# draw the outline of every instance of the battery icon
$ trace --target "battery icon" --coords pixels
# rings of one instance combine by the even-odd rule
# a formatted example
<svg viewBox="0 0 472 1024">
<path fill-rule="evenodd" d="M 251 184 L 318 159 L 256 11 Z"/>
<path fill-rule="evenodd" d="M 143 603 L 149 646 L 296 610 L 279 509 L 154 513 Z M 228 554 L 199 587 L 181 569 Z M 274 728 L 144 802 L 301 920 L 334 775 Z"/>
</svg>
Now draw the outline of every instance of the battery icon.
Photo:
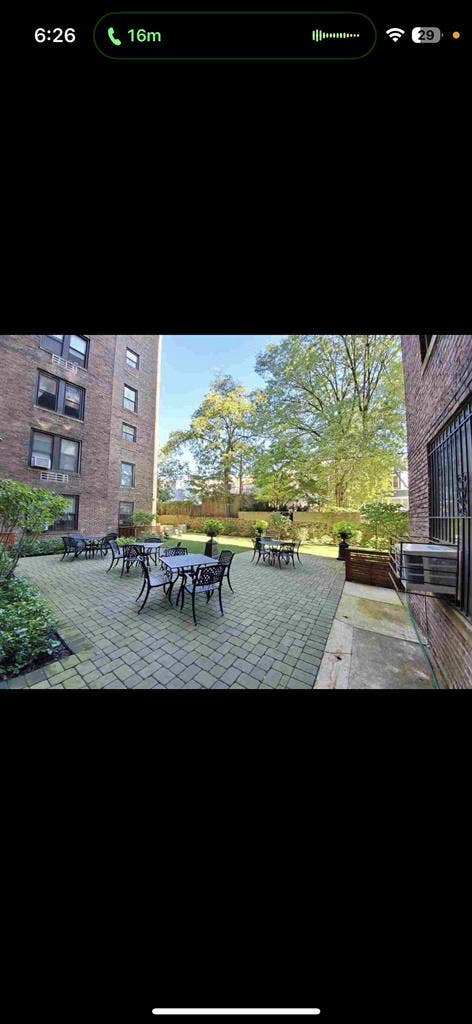
<svg viewBox="0 0 472 1024">
<path fill-rule="evenodd" d="M 436 43 L 440 41 L 441 37 L 441 30 L 437 27 L 415 27 L 412 31 L 412 40 L 416 43 Z"/>
</svg>

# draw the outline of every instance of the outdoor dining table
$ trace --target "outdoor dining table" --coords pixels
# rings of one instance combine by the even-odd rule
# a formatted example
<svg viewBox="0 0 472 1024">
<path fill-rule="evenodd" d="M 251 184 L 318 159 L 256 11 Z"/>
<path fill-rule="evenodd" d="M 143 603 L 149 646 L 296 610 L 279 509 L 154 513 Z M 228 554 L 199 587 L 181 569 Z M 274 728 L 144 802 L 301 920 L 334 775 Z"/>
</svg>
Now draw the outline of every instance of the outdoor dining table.
<svg viewBox="0 0 472 1024">
<path fill-rule="evenodd" d="M 218 565 L 218 560 L 209 556 L 196 554 L 192 554 L 179 556 L 164 556 L 160 558 L 161 564 L 166 566 L 170 570 L 177 571 L 177 579 L 188 572 L 192 576 L 195 570 L 204 565 Z M 173 584 L 170 588 L 168 596 L 172 605 L 171 594 Z"/>
<path fill-rule="evenodd" d="M 294 541 L 280 538 L 275 538 L 261 537 L 257 539 L 259 548 L 257 561 L 259 561 L 262 553 L 263 561 L 265 557 L 265 547 L 270 549 L 277 548 L 281 553 L 285 548 L 288 549 L 294 547 Z M 274 563 L 275 565 L 275 558 Z"/>
<path fill-rule="evenodd" d="M 123 549 L 123 554 L 126 554 L 126 572 L 128 572 L 132 562 L 136 561 L 139 553 L 135 550 L 133 555 L 133 549 L 144 550 L 145 554 L 149 555 L 152 559 L 155 565 L 157 564 L 157 556 L 160 549 L 166 546 L 164 542 L 143 542 L 136 541 L 121 545 Z"/>
</svg>

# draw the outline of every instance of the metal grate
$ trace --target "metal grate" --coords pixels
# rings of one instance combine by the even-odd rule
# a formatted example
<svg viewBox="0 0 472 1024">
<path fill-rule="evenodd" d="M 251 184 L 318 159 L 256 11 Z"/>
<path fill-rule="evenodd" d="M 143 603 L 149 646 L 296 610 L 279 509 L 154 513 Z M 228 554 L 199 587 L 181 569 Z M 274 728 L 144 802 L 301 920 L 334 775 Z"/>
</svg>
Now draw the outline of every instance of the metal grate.
<svg viewBox="0 0 472 1024">
<path fill-rule="evenodd" d="M 78 369 L 78 365 L 55 354 L 52 354 L 52 362 L 64 369 L 66 369 L 72 372 L 77 373 Z"/>
<path fill-rule="evenodd" d="M 458 546 L 459 552 L 458 581 L 458 605 L 467 616 L 472 616 L 472 540 L 470 506 L 470 496 L 472 476 L 472 399 L 469 399 L 428 447 L 430 510 L 430 537 L 435 541 Z"/>
<path fill-rule="evenodd" d="M 58 483 L 67 483 L 69 479 L 68 474 L 63 473 L 59 472 L 49 471 L 43 471 L 40 475 L 40 479 Z"/>
</svg>

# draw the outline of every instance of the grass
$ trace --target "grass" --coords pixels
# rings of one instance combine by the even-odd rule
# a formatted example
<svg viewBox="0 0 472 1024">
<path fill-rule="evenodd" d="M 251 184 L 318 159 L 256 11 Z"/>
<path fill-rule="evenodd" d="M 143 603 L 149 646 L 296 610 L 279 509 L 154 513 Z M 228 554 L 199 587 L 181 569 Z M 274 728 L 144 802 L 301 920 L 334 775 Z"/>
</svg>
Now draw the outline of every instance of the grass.
<svg viewBox="0 0 472 1024">
<path fill-rule="evenodd" d="M 204 534 L 192 533 L 188 532 L 180 537 L 175 537 L 168 541 L 168 546 L 176 545 L 180 541 L 182 545 L 187 547 L 190 553 L 202 553 L 206 543 L 209 538 Z M 251 538 L 245 537 L 226 537 L 223 535 L 215 538 L 220 549 L 230 550 L 236 554 L 253 549 L 253 542 Z M 306 554 L 315 555 L 322 557 L 336 558 L 338 553 L 338 545 L 316 545 L 309 543 L 301 545 L 300 551 L 300 555 Z"/>
</svg>

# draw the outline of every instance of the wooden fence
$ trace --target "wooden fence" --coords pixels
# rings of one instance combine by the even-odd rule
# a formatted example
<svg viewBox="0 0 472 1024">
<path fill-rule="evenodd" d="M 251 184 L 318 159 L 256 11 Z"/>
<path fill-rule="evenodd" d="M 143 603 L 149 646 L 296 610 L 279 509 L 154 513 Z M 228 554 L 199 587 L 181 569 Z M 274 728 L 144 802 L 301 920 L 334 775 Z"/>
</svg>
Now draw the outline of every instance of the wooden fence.
<svg viewBox="0 0 472 1024">
<path fill-rule="evenodd" d="M 346 555 L 346 581 L 385 587 L 395 589 L 390 577 L 390 556 L 388 552 L 383 552 L 367 549 L 348 548 Z"/>
</svg>

